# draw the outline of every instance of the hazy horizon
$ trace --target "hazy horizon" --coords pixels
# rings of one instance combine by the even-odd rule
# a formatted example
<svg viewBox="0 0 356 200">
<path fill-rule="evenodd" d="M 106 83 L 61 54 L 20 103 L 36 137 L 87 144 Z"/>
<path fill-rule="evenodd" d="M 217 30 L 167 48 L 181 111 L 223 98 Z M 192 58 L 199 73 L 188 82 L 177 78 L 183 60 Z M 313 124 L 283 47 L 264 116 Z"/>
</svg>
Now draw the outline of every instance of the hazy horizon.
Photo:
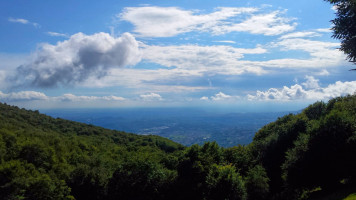
<svg viewBox="0 0 356 200">
<path fill-rule="evenodd" d="M 298 113 L 296 112 L 261 112 L 257 113 L 245 112 L 236 113 L 232 111 L 222 110 L 207 110 L 196 108 L 144 108 L 86 109 L 44 109 L 39 111 L 55 118 L 61 118 L 98 126 L 110 129 L 143 135 L 155 135 L 162 136 L 184 145 L 201 144 L 208 141 L 216 141 L 220 146 L 229 147 L 239 144 L 247 144 L 251 142 L 254 135 L 260 128 L 269 123 L 274 121 L 278 118 L 290 113 Z"/>
</svg>

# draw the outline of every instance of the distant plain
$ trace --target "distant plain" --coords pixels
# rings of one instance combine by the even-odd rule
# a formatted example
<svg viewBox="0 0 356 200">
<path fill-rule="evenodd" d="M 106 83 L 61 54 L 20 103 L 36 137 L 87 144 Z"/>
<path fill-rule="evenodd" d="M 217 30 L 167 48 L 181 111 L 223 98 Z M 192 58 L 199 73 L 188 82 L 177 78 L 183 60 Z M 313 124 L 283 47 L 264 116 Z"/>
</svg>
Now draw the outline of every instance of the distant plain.
<svg viewBox="0 0 356 200">
<path fill-rule="evenodd" d="M 297 112 L 280 112 L 246 113 L 207 111 L 203 109 L 185 108 L 124 108 L 119 109 L 54 109 L 42 110 L 40 111 L 53 117 L 57 117 L 99 126 L 106 128 L 144 135 L 158 135 L 172 140 L 181 144 L 189 146 L 193 144 L 202 144 L 208 141 L 215 141 L 220 145 L 224 147 L 229 147 L 241 144 L 243 145 L 251 142 L 256 131 L 265 125 L 284 115 Z"/>
</svg>

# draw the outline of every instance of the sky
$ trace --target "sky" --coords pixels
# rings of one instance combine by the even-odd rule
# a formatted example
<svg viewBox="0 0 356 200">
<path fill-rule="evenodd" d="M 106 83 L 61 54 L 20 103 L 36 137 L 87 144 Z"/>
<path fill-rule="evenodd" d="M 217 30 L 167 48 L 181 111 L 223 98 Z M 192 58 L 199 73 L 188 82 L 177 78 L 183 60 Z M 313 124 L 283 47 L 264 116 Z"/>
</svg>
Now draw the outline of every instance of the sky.
<svg viewBox="0 0 356 200">
<path fill-rule="evenodd" d="M 58 108 L 111 108 L 134 107 L 199 107 L 229 109 L 239 111 L 247 111 L 298 110 L 316 101 L 326 101 L 331 98 L 355 93 L 356 89 L 355 73 L 348 70 L 355 67 L 347 61 L 345 56 L 339 49 L 340 41 L 332 38 L 331 21 L 335 16 L 335 7 L 322 0 L 311 1 L 307 0 L 294 1 L 278 0 L 220 0 L 140 1 L 136 0 L 106 1 L 78 0 L 47 1 L 5 0 L 0 2 L 0 101 L 31 109 Z"/>
</svg>

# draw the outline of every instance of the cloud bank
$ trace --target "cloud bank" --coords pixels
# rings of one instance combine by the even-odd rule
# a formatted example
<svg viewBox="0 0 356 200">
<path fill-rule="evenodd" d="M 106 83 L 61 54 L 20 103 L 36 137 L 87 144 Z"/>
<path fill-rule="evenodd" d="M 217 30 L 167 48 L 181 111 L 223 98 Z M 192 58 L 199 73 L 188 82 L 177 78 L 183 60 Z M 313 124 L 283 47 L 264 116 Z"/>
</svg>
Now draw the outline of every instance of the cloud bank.
<svg viewBox="0 0 356 200">
<path fill-rule="evenodd" d="M 141 59 L 141 55 L 138 47 L 138 43 L 132 35 L 128 33 L 124 33 L 121 37 L 115 37 L 103 32 L 92 35 L 87 35 L 80 33 L 73 35 L 67 40 L 57 43 L 55 46 L 47 43 L 41 45 L 39 49 L 34 53 L 32 61 L 17 68 L 17 74 L 16 81 L 25 84 L 29 84 L 38 87 L 53 87 L 61 85 L 70 85 L 75 83 L 82 82 L 92 76 L 99 78 L 105 76 L 110 68 L 121 68 L 128 65 L 136 65 Z"/>
<path fill-rule="evenodd" d="M 8 93 L 9 94 L 3 93 L 0 90 L 0 100 L 5 101 L 13 102 L 14 101 L 25 101 L 42 100 L 47 100 L 48 98 L 45 94 L 40 92 L 34 91 L 24 91 Z"/>
<path fill-rule="evenodd" d="M 66 101 L 75 102 L 92 101 L 97 101 L 101 100 L 110 101 L 124 101 L 125 99 L 126 98 L 110 95 L 112 96 L 78 96 L 71 94 L 64 94 L 64 95 L 57 97 L 53 97 L 54 100 Z"/>
<path fill-rule="evenodd" d="M 4 93 L 0 91 L 0 101 L 10 102 L 27 101 L 31 101 L 42 100 L 49 101 L 70 102 L 81 102 L 102 101 L 122 101 L 126 100 L 125 98 L 111 95 L 109 96 L 77 96 L 73 94 L 68 93 L 60 96 L 51 97 L 41 92 L 33 91 L 22 91 L 18 92 Z"/>
<path fill-rule="evenodd" d="M 306 76 L 306 82 L 300 84 L 296 84 L 289 87 L 285 86 L 279 89 L 275 88 L 271 88 L 266 91 L 257 91 L 255 95 L 249 95 L 247 96 L 249 100 L 272 101 L 281 101 L 302 100 L 325 100 L 337 97 L 351 94 L 355 94 L 356 90 L 356 81 L 344 82 L 338 81 L 325 87 L 320 87 L 319 84 L 319 80 L 318 80 L 311 76 Z"/>
</svg>

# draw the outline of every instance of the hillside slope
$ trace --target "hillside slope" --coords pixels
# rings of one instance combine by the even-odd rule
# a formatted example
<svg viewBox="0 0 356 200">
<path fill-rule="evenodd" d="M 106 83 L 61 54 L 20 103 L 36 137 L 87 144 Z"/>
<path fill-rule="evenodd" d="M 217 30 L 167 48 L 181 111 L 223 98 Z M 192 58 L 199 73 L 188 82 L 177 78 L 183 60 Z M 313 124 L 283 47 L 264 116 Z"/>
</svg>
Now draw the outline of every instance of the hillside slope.
<svg viewBox="0 0 356 200">
<path fill-rule="evenodd" d="M 141 136 L 102 128 L 61 119 L 55 119 L 34 111 L 22 109 L 4 104 L 0 104 L 0 199 L 61 199 L 77 197 L 81 199 L 99 199 L 105 196 L 107 184 L 113 173 L 122 163 L 145 161 L 157 164 L 157 168 L 164 169 L 165 176 L 170 176 L 171 172 L 162 163 L 169 158 L 171 153 L 184 148 L 183 146 L 158 136 Z"/>
<path fill-rule="evenodd" d="M 329 193 L 340 188 L 346 187 L 356 182 L 356 95 L 332 99 L 327 103 L 317 102 L 303 110 L 299 115 L 287 115 L 274 122 L 267 125 L 257 132 L 252 143 L 249 145 L 252 150 L 254 155 L 266 170 L 267 174 L 270 179 L 270 186 L 271 192 L 280 195 L 282 199 L 288 198 L 295 199 L 298 197 L 311 195 L 311 197 Z"/>
<path fill-rule="evenodd" d="M 277 200 L 316 199 L 330 199 L 341 200 L 347 197 L 352 199 L 352 193 L 356 193 L 356 95 L 332 99 L 327 103 L 317 102 L 296 115 L 289 114 L 263 127 L 256 133 L 252 143 L 245 146 L 240 145 L 224 149 L 214 142 L 186 147 L 157 136 L 140 136 L 61 119 L 55 119 L 34 111 L 22 109 L 4 104 L 0 104 L 0 199 L 137 199 L 141 200 L 166 199 L 200 199 L 211 200 L 228 199 L 255 200 L 272 199 Z"/>
</svg>

